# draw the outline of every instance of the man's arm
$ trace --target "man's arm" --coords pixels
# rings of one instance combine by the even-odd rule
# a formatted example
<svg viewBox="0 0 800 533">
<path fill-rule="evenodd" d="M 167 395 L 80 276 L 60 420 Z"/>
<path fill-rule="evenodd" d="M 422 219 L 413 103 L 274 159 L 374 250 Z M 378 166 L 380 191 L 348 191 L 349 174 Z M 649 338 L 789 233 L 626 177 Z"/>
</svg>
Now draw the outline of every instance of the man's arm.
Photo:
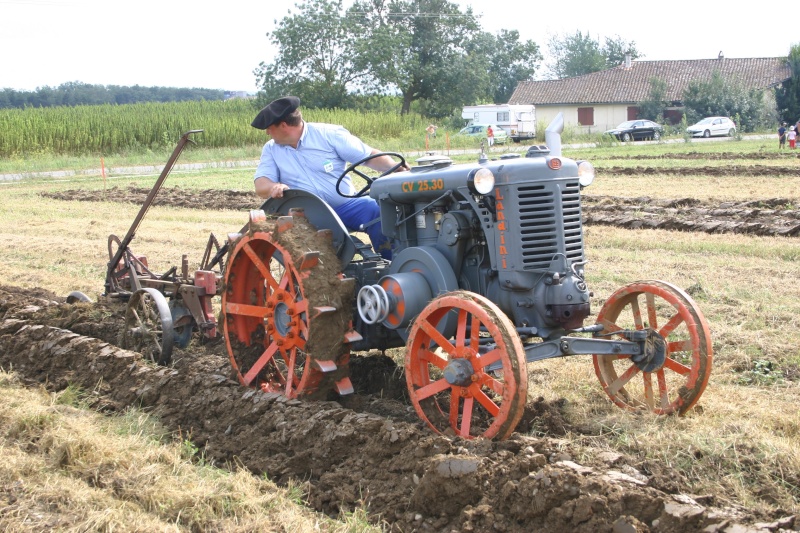
<svg viewBox="0 0 800 533">
<path fill-rule="evenodd" d="M 381 172 L 387 171 L 399 163 L 391 157 L 386 155 L 371 160 L 365 165 L 374 170 Z M 403 166 L 399 167 L 397 171 L 406 171 L 411 170 L 406 163 Z M 382 153 L 378 150 L 373 149 L 370 155 Z"/>
<path fill-rule="evenodd" d="M 257 177 L 254 181 L 255 192 L 260 197 L 265 199 L 272 198 L 280 198 L 283 196 L 283 192 L 290 187 L 282 183 L 276 183 L 266 177 Z"/>
</svg>

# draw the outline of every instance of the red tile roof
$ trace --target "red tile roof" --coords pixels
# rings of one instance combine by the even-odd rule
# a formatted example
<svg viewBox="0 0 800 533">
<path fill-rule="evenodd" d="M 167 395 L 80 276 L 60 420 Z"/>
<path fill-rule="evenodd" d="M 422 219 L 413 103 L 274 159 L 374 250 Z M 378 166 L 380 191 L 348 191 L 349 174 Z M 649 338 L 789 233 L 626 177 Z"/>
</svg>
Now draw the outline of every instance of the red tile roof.
<svg viewBox="0 0 800 533">
<path fill-rule="evenodd" d="M 792 77 L 786 58 L 721 58 L 702 60 L 632 61 L 629 69 L 623 65 L 595 73 L 557 80 L 533 81 L 523 81 L 518 84 L 508 103 L 513 104 L 555 105 L 560 104 L 633 104 L 647 100 L 650 93 L 650 80 L 655 77 L 667 82 L 666 101 L 680 102 L 684 91 L 692 81 L 709 81 L 714 71 L 719 71 L 723 77 L 736 79 L 748 89 L 772 87 Z"/>
</svg>

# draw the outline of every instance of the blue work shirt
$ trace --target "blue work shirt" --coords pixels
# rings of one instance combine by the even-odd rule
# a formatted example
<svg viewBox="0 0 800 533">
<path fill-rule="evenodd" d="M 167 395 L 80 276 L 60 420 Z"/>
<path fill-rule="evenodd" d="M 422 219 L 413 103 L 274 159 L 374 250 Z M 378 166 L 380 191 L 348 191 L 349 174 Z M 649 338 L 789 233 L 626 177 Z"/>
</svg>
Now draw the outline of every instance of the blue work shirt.
<svg viewBox="0 0 800 533">
<path fill-rule="evenodd" d="M 342 126 L 329 124 L 305 122 L 302 134 L 295 150 L 292 146 L 276 144 L 271 138 L 265 145 L 254 178 L 264 177 L 274 182 L 285 184 L 291 188 L 303 190 L 314 193 L 335 208 L 352 201 L 339 195 L 336 191 L 336 182 L 345 169 L 348 163 L 354 163 L 370 155 L 373 150 Z M 346 194 L 353 194 L 352 182 L 349 175 L 339 188 Z"/>
</svg>

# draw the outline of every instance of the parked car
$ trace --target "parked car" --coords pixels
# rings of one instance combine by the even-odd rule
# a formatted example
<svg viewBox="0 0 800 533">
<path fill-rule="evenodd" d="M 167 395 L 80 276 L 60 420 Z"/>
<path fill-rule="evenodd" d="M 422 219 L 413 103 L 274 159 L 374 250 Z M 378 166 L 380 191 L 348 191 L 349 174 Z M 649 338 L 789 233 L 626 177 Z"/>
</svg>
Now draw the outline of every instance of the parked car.
<svg viewBox="0 0 800 533">
<path fill-rule="evenodd" d="M 487 138 L 487 128 L 491 126 L 493 133 L 495 144 L 505 144 L 508 140 L 508 133 L 500 127 L 494 124 L 472 124 L 462 129 L 458 132 L 458 135 L 463 135 L 472 137 L 483 138 Z"/>
<path fill-rule="evenodd" d="M 734 136 L 736 132 L 736 125 L 729 117 L 707 117 L 693 125 L 688 127 L 686 131 L 694 137 L 703 137 L 707 138 L 713 136 Z"/>
<path fill-rule="evenodd" d="M 619 124 L 616 128 L 606 131 L 605 133 L 613 136 L 622 141 L 627 142 L 634 140 L 660 140 L 663 130 L 662 126 L 650 120 L 631 120 Z"/>
</svg>

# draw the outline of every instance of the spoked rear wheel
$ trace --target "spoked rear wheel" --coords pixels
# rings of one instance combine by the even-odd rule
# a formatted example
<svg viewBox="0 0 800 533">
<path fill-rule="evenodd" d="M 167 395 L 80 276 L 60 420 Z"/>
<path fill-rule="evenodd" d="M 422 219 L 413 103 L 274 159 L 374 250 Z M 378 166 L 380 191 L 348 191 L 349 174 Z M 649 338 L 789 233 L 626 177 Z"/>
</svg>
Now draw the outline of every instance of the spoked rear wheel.
<svg viewBox="0 0 800 533">
<path fill-rule="evenodd" d="M 712 365 L 712 344 L 709 326 L 694 300 L 681 289 L 663 281 L 641 281 L 620 288 L 608 299 L 598 315 L 598 323 L 605 325 L 601 335 L 620 330 L 652 329 L 666 340 L 666 359 L 661 367 L 651 372 L 643 372 L 629 357 L 594 356 L 595 372 L 604 390 L 615 404 L 625 409 L 646 409 L 658 414 L 684 413 L 696 404 L 707 385 Z"/>
<path fill-rule="evenodd" d="M 251 231 L 233 243 L 225 275 L 226 290 L 223 294 L 224 334 L 231 362 L 241 384 L 268 392 L 277 392 L 289 397 L 323 397 L 343 376 L 349 356 L 347 349 L 343 347 L 344 335 L 349 319 L 346 312 L 331 306 L 315 307 L 310 301 L 331 296 L 327 294 L 309 295 L 315 290 L 308 287 L 312 273 L 316 278 L 314 287 L 335 287 L 339 280 L 333 267 L 323 268 L 318 252 L 309 252 L 306 245 L 294 246 L 284 233 L 293 229 L 300 236 L 316 232 L 305 222 L 296 228 L 304 218 L 293 221 L 291 217 L 282 217 L 277 224 L 256 226 L 251 220 Z"/>
<path fill-rule="evenodd" d="M 132 293 L 126 310 L 125 325 L 122 335 L 122 348 L 137 351 L 150 360 L 161 365 L 168 365 L 171 361 L 174 338 L 171 311 L 163 294 L 154 288 L 144 288 Z"/>
<path fill-rule="evenodd" d="M 498 307 L 485 297 L 466 291 L 455 291 L 439 297 L 428 304 L 416 319 L 409 336 L 405 360 L 406 378 L 411 400 L 419 416 L 436 432 L 470 438 L 480 437 L 504 439 L 510 436 L 522 416 L 527 397 L 527 373 L 523 347 L 512 323 Z M 438 329 L 449 314 L 456 316 L 456 333 L 450 338 L 445 338 Z"/>
</svg>

